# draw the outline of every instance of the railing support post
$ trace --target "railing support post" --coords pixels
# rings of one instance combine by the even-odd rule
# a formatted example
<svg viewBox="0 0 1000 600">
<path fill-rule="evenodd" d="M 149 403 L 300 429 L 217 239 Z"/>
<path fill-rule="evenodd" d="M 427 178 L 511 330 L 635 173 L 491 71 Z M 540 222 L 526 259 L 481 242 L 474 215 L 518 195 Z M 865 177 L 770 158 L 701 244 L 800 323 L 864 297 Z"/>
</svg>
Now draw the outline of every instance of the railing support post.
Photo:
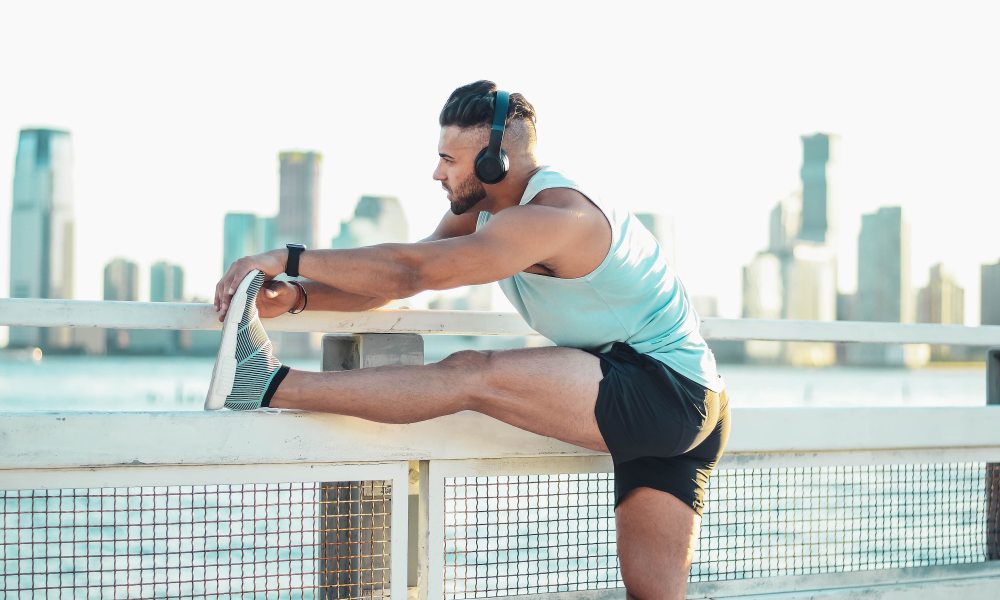
<svg viewBox="0 0 1000 600">
<path fill-rule="evenodd" d="M 987 560 L 1000 560 L 1000 463 L 986 463 L 986 499 L 987 503 L 986 518 L 986 554 Z M 1000 346 L 987 350 L 987 404 L 993 406 L 1000 406 Z"/>
<path fill-rule="evenodd" d="M 409 478 L 409 507 L 408 580 L 409 598 L 413 600 L 426 600 L 428 596 L 429 565 L 428 561 L 429 493 L 429 460 L 410 461 Z"/>
<path fill-rule="evenodd" d="M 381 580 L 369 581 L 363 578 L 364 573 L 380 573 L 391 566 L 391 558 L 386 554 L 391 542 L 387 538 L 385 525 L 391 522 L 391 503 L 359 482 L 339 483 L 321 483 L 319 515 L 320 533 L 318 560 L 318 598 L 325 599 L 366 597 L 381 592 L 391 582 Z M 338 371 L 392 365 L 423 365 L 423 338 L 414 334 L 330 334 L 323 337 L 322 371 Z M 366 509 L 378 503 L 385 509 L 375 511 Z M 409 535 L 409 532 L 392 532 L 392 535 Z M 393 494 L 410 492 L 393 489 Z M 394 573 L 398 578 L 404 574 Z"/>
</svg>

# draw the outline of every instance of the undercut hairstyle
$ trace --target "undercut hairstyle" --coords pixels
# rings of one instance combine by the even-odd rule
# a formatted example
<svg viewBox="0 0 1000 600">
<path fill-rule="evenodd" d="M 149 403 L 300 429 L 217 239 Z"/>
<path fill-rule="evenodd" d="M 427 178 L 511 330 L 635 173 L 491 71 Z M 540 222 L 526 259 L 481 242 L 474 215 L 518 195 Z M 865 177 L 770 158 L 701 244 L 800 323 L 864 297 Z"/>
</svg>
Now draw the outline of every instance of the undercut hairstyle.
<svg viewBox="0 0 1000 600">
<path fill-rule="evenodd" d="M 460 87 L 454 90 L 443 107 L 439 117 L 439 123 L 442 127 L 454 125 L 464 129 L 483 126 L 490 127 L 494 116 L 497 86 L 493 81 L 481 80 Z M 534 145 L 536 137 L 536 116 L 534 107 L 519 93 L 510 93 L 506 125 L 510 129 L 509 133 L 516 138 L 526 134 L 529 147 Z"/>
</svg>

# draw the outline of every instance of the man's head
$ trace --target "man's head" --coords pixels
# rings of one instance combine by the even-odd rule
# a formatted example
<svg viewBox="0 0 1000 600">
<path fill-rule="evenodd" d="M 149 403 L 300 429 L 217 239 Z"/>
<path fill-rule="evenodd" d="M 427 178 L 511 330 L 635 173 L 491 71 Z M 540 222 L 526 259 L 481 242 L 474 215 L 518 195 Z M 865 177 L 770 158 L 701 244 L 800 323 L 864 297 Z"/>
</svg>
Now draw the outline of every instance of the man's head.
<svg viewBox="0 0 1000 600">
<path fill-rule="evenodd" d="M 474 170 L 475 157 L 488 145 L 490 128 L 494 116 L 497 87 L 493 82 L 482 80 L 458 88 L 450 95 L 440 114 L 441 135 L 439 143 L 439 163 L 433 175 L 449 193 L 452 213 L 461 215 L 487 196 L 486 186 L 477 179 Z M 520 94 L 510 94 L 510 99 L 502 148 L 509 158 L 512 171 L 534 164 L 534 149 L 536 136 L 534 107 Z"/>
</svg>

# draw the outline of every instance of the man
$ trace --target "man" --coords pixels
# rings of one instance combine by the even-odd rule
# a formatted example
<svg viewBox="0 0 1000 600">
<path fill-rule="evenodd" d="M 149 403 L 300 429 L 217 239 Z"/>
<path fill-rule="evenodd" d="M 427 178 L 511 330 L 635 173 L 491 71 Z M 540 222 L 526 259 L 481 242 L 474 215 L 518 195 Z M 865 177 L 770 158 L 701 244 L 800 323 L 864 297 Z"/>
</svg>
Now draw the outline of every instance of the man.
<svg viewBox="0 0 1000 600">
<path fill-rule="evenodd" d="M 306 250 L 295 246 L 237 260 L 217 285 L 215 305 L 225 320 L 223 343 L 206 406 L 252 409 L 264 406 L 331 412 L 391 423 L 411 423 L 471 409 L 526 430 L 612 455 L 615 466 L 615 515 L 622 576 L 630 598 L 683 598 L 703 507 L 704 489 L 728 439 L 729 413 L 724 383 L 716 372 L 714 358 L 699 332 L 699 320 L 684 288 L 667 263 L 653 236 L 629 213 L 608 209 L 558 172 L 540 165 L 535 157 L 535 110 L 522 95 L 498 91 L 492 82 L 480 81 L 455 89 L 440 114 L 439 163 L 433 175 L 447 193 L 451 208 L 432 235 L 419 243 L 382 245 L 348 250 Z M 463 351 L 427 366 L 373 368 L 333 373 L 291 371 L 275 358 L 259 318 L 304 310 L 365 310 L 427 290 L 438 290 L 496 281 L 528 323 L 559 346 L 492 352 Z M 284 272 L 308 278 L 301 284 L 271 280 Z"/>
</svg>

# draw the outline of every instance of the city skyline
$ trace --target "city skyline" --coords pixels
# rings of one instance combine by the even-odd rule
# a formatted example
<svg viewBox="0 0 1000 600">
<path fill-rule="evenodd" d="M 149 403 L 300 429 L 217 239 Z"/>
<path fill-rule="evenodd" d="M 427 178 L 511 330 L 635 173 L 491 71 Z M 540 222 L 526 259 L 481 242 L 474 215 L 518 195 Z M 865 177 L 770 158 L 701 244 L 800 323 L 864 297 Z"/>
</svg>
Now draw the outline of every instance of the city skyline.
<svg viewBox="0 0 1000 600">
<path fill-rule="evenodd" d="M 800 137 L 822 131 L 838 136 L 835 221 L 842 291 L 855 289 L 855 244 L 862 215 L 891 204 L 905 207 L 912 227 L 911 285 L 924 286 L 931 266 L 942 261 L 966 290 L 966 320 L 979 320 L 979 268 L 1000 258 L 991 225 L 998 193 L 990 175 L 1000 161 L 1000 151 L 989 142 L 1000 136 L 998 83 L 983 76 L 1000 45 L 970 4 L 956 3 L 945 13 L 914 6 L 846 8 L 824 14 L 825 29 L 812 27 L 815 10 L 792 3 L 774 6 L 781 19 L 762 19 L 753 8 L 727 4 L 724 19 L 706 8 L 657 7 L 607 12 L 561 3 L 531 8 L 539 25 L 558 23 L 570 5 L 582 31 L 605 34 L 618 45 L 583 46 L 578 32 L 558 33 L 540 43 L 516 31 L 506 57 L 476 62 L 454 51 L 455 39 L 410 31 L 401 24 L 446 5 L 400 6 L 398 21 L 381 21 L 375 9 L 302 5 L 300 18 L 240 8 L 248 33 L 233 32 L 229 42 L 238 52 L 218 80 L 219 55 L 212 32 L 237 5 L 208 8 L 193 31 L 184 6 L 164 12 L 161 23 L 187 32 L 191 43 L 177 48 L 137 18 L 144 13 L 123 3 L 112 9 L 137 27 L 128 35 L 95 22 L 85 38 L 72 23 L 86 22 L 90 11 L 60 4 L 61 19 L 47 19 L 52 7 L 4 7 L 0 27 L 0 50 L 12 56 L 42 29 L 59 42 L 13 63 L 8 82 L 23 93 L 11 96 L 0 120 L 0 184 L 11 181 L 17 130 L 40 122 L 70 129 L 76 156 L 77 298 L 100 299 L 100 267 L 116 255 L 132 256 L 145 273 L 153 262 L 163 259 L 185 267 L 189 295 L 208 296 L 223 260 L 219 226 L 226 212 L 275 214 L 278 203 L 278 152 L 309 148 L 325 156 L 318 237 L 324 246 L 363 194 L 400 197 L 413 240 L 427 235 L 448 207 L 438 185 L 429 178 L 436 157 L 437 111 L 453 87 L 484 76 L 527 96 L 539 111 L 540 158 L 602 193 L 611 204 L 665 215 L 674 221 L 678 269 L 692 294 L 718 297 L 720 316 L 739 316 L 742 263 L 767 244 L 767 211 L 796 188 L 801 162 Z M 384 49 L 362 44 L 369 26 L 343 29 L 339 37 L 321 34 L 323 21 L 378 23 L 393 42 Z M 0 192 L 0 248 L 9 249 L 10 194 Z M 442 31 L 487 14 L 486 8 L 470 6 L 462 18 L 441 10 Z M 580 95 L 581 88 L 613 111 L 607 124 Z M 137 80 L 125 86 L 106 65 L 122 60 Z M 908 16 L 910 28 L 891 28 L 891 51 L 883 42 L 900 9 Z M 726 252 L 701 253 L 706 237 L 726 241 Z M 553 79 L 536 66 L 557 59 L 563 75 Z M 7 290 L 9 256 L 1 256 L 0 296 Z M 369 77 L 390 65 L 398 79 Z M 333 60 L 365 47 L 357 61 Z M 266 41 L 248 32 L 263 28 L 271 32 Z M 929 31 L 941 45 L 925 44 Z M 125 40 L 131 52 L 118 55 Z"/>
</svg>

